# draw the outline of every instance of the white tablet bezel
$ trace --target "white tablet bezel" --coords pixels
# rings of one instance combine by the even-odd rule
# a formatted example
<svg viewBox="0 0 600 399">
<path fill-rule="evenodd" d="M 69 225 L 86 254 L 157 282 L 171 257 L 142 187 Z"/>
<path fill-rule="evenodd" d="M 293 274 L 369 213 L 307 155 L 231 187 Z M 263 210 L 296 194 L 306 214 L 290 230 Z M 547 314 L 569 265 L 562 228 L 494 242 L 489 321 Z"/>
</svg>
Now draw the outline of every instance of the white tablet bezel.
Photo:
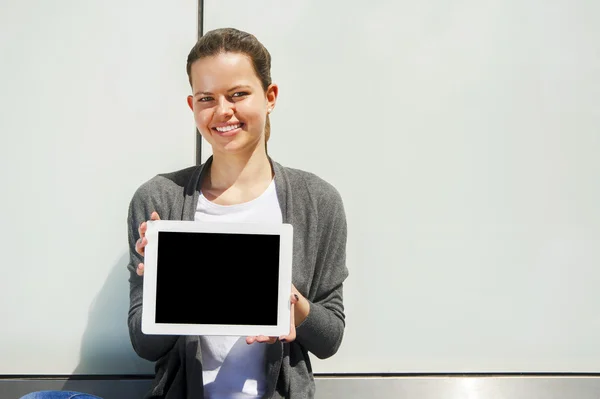
<svg viewBox="0 0 600 399">
<path fill-rule="evenodd" d="M 291 224 L 264 224 L 179 221 L 159 220 L 161 221 L 149 221 L 146 233 L 148 243 L 145 248 L 144 264 L 143 289 L 142 333 L 152 335 L 194 335 L 269 336 L 278 336 L 290 334 L 290 316 L 291 307 L 290 298 L 291 290 L 293 243 L 293 229 Z M 158 236 L 159 231 L 180 232 L 219 233 L 280 235 L 279 279 L 278 283 L 277 326 L 197 324 L 167 324 L 155 322 L 156 308 L 157 256 L 159 243 Z M 239 306 L 258 306 L 252 302 L 252 298 L 247 298 L 247 303 L 240 302 Z M 240 301 L 239 295 L 232 299 Z"/>
</svg>

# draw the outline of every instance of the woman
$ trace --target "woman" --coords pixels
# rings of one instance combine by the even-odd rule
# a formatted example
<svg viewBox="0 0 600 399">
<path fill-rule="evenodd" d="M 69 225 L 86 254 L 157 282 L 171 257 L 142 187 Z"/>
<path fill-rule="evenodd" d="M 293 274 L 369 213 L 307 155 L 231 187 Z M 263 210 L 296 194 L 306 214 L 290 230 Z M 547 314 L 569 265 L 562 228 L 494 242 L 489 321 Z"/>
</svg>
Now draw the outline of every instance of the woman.
<svg viewBox="0 0 600 399">
<path fill-rule="evenodd" d="M 282 166 L 267 155 L 267 143 L 270 133 L 269 115 L 276 105 L 279 87 L 271 82 L 270 71 L 271 63 L 270 54 L 253 35 L 233 29 L 218 29 L 205 34 L 192 49 L 187 59 L 187 71 L 192 93 L 187 99 L 199 132 L 212 147 L 213 155 L 205 164 L 154 177 L 138 188 L 131 201 L 128 216 L 130 255 L 130 306 L 128 323 L 131 341 L 136 354 L 155 363 L 156 376 L 147 398 L 313 398 L 316 391 L 308 352 L 322 359 L 335 355 L 341 343 L 345 327 L 345 319 L 342 295 L 343 283 L 348 274 L 345 262 L 346 244 L 346 218 L 341 198 L 336 188 L 313 174 Z M 141 331 L 143 272 L 146 220 L 174 220 L 289 223 L 294 226 L 294 242 L 292 288 L 292 324 L 288 335 L 280 337 L 237 337 L 144 335 Z M 240 306 L 255 306 L 249 298 L 240 293 Z M 261 270 L 247 270 L 259 274 Z"/>
</svg>

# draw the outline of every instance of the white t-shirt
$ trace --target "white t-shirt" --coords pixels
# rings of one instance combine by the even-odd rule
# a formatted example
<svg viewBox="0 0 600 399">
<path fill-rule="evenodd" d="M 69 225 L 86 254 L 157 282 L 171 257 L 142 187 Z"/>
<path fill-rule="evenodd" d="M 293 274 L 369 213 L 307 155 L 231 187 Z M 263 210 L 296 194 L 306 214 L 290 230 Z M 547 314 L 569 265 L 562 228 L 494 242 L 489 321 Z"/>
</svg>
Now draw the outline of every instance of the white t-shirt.
<svg viewBox="0 0 600 399">
<path fill-rule="evenodd" d="M 206 399 L 236 399 L 261 398 L 265 392 L 266 386 L 266 344 L 255 343 L 249 346 L 245 341 L 245 337 L 221 336 L 200 336 L 202 354 L 204 390 Z M 226 206 L 214 204 L 200 194 L 195 215 L 195 221 L 239 222 L 262 223 L 282 223 L 282 214 L 273 180 L 267 189 L 260 197 L 245 203 Z"/>
</svg>

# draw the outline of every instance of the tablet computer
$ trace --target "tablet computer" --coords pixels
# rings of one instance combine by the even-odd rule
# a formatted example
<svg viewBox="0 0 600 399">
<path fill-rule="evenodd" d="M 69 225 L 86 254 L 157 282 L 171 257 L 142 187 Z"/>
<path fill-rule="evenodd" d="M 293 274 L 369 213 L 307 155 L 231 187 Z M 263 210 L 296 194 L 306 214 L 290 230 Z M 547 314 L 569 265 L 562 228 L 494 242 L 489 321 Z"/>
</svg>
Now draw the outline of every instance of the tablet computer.
<svg viewBox="0 0 600 399">
<path fill-rule="evenodd" d="M 148 221 L 146 236 L 148 241 L 145 251 L 143 289 L 142 333 L 149 334 L 190 335 L 282 336 L 290 333 L 290 305 L 293 241 L 293 227 L 289 224 L 268 224 L 174 221 Z"/>
</svg>

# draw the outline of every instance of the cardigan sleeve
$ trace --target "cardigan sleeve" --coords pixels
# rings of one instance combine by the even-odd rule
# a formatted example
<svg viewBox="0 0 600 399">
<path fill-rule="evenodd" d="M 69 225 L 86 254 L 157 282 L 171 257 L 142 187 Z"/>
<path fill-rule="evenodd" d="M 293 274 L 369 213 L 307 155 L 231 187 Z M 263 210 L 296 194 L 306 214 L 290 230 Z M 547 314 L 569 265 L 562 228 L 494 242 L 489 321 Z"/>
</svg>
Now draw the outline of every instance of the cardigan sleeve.
<svg viewBox="0 0 600 399">
<path fill-rule="evenodd" d="M 344 333 L 345 325 L 345 318 L 343 300 L 343 283 L 349 274 L 346 264 L 347 222 L 342 200 L 338 192 L 330 186 L 328 191 L 321 191 L 329 195 L 323 195 L 318 203 L 319 225 L 319 234 L 315 270 L 313 278 L 310 299 L 310 310 L 307 317 L 296 329 L 297 341 L 309 351 L 319 358 L 323 359 L 333 356 L 340 347 Z"/>
<path fill-rule="evenodd" d="M 129 260 L 127 268 L 130 273 L 129 279 L 130 287 L 130 302 L 128 316 L 128 326 L 130 338 L 133 348 L 140 357 L 150 361 L 156 361 L 168 353 L 173 347 L 178 337 L 167 335 L 147 335 L 142 332 L 141 327 L 143 301 L 143 277 L 137 275 L 136 271 L 138 264 L 143 262 L 143 257 L 136 252 L 135 245 L 139 237 L 138 229 L 141 223 L 148 220 L 153 211 L 157 211 L 161 217 L 167 216 L 161 212 L 159 201 L 153 201 L 153 193 L 151 181 L 141 186 L 134 195 L 129 206 L 127 222 L 128 226 Z"/>
</svg>

